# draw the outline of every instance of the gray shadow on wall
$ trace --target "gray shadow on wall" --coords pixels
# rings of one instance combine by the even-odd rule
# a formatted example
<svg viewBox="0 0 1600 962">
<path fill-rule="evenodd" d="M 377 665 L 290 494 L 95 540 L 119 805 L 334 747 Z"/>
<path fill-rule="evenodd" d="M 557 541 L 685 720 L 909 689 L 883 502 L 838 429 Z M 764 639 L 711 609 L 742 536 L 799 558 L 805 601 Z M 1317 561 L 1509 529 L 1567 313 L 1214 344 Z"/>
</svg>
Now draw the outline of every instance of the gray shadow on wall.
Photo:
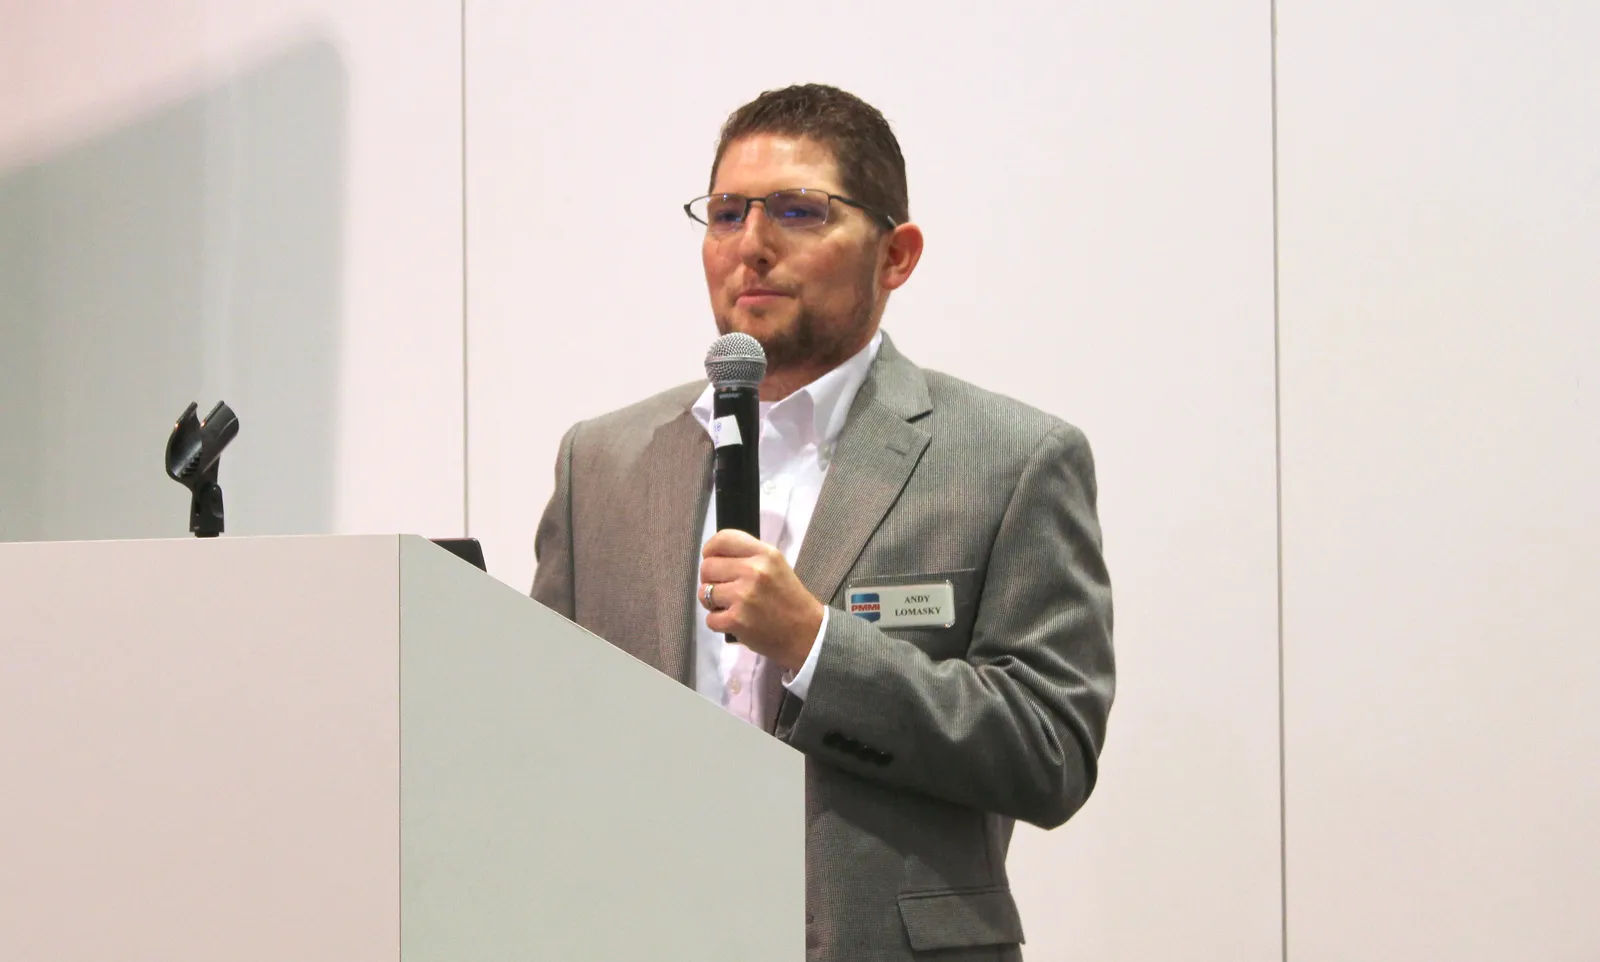
<svg viewBox="0 0 1600 962">
<path fill-rule="evenodd" d="M 63 540 L 187 536 L 189 494 L 164 474 L 163 446 L 176 418 L 192 399 L 205 415 L 217 399 L 227 400 L 240 417 L 241 431 L 222 459 L 230 535 L 329 531 L 334 518 L 347 96 L 346 72 L 334 46 L 315 40 L 297 44 L 184 100 L 162 104 L 137 121 L 20 169 L 0 172 L 0 540 Z"/>
</svg>

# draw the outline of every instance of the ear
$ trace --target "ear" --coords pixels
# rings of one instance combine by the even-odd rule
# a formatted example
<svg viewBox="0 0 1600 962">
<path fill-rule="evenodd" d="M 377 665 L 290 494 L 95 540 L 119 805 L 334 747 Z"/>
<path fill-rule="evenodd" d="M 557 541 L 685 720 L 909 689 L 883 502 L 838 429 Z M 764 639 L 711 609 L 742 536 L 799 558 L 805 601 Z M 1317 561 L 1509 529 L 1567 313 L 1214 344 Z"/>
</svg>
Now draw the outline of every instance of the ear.
<svg viewBox="0 0 1600 962">
<path fill-rule="evenodd" d="M 886 292 L 895 290 L 909 280 L 919 261 L 924 248 L 924 237 L 919 227 L 913 223 L 904 223 L 893 228 L 880 243 L 884 251 L 878 273 L 880 288 Z"/>
</svg>

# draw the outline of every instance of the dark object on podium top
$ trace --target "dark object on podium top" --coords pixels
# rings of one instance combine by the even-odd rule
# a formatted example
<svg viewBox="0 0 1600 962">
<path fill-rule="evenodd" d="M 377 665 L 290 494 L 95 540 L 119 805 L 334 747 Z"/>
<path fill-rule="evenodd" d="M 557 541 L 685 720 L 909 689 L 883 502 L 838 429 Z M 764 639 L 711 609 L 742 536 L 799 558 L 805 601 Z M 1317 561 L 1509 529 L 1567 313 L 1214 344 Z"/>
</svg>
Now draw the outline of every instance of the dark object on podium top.
<svg viewBox="0 0 1600 962">
<path fill-rule="evenodd" d="M 166 468 L 169 476 L 191 490 L 190 531 L 198 537 L 215 537 L 224 531 L 224 504 L 218 478 L 221 453 L 240 430 L 238 419 L 226 403 L 219 401 L 203 421 L 197 417 L 197 405 L 191 402 L 179 418 L 169 438 L 166 450 Z"/>
<path fill-rule="evenodd" d="M 486 571 L 485 557 L 480 542 L 475 538 L 443 538 L 441 539 L 430 539 L 436 544 L 467 562 L 482 570 Z"/>
</svg>

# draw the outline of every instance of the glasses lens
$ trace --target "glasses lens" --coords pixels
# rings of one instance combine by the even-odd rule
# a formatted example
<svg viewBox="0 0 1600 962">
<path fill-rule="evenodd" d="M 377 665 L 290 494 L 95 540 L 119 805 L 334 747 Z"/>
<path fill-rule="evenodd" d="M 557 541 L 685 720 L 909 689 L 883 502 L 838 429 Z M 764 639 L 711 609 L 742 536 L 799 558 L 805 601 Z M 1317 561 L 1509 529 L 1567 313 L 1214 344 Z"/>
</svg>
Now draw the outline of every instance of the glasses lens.
<svg viewBox="0 0 1600 962">
<path fill-rule="evenodd" d="M 713 231 L 729 231 L 737 229 L 743 222 L 746 204 L 742 195 L 728 194 L 714 195 L 695 201 L 691 206 L 691 211 Z"/>
<path fill-rule="evenodd" d="M 784 228 L 802 228 L 819 226 L 827 222 L 829 207 L 829 195 L 821 192 L 799 189 L 774 193 L 768 200 L 768 212 L 772 219 Z"/>
</svg>

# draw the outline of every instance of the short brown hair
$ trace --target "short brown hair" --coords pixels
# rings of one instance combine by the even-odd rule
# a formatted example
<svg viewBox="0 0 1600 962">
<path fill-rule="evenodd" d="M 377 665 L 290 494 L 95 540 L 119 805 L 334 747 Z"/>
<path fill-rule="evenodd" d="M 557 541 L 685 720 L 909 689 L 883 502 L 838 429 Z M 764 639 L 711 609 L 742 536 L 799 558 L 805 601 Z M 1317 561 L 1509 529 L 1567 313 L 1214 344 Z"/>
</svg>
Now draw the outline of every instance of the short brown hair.
<svg viewBox="0 0 1600 962">
<path fill-rule="evenodd" d="M 809 138 L 829 148 L 835 157 L 842 187 L 853 199 L 892 218 L 896 224 L 910 222 L 904 157 L 889 123 L 878 110 L 852 94 L 828 85 L 806 84 L 767 91 L 730 114 L 722 128 L 707 190 L 713 189 L 719 164 L 730 144 L 754 134 L 773 134 Z"/>
</svg>

